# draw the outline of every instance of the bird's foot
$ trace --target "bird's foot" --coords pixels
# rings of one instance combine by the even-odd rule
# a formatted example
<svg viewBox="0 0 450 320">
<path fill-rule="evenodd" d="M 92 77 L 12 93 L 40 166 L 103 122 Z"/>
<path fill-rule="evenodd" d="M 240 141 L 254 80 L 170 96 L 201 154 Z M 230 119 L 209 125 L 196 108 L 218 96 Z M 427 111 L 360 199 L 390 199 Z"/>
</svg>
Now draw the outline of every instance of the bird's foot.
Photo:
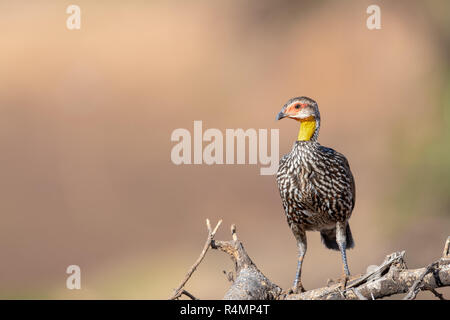
<svg viewBox="0 0 450 320">
<path fill-rule="evenodd" d="M 346 289 L 346 288 L 357 280 L 361 278 L 364 275 L 359 274 L 357 275 L 351 276 L 347 276 L 345 275 L 339 278 L 335 279 L 328 279 L 327 282 L 327 286 L 330 287 L 337 284 L 340 284 L 341 289 Z"/>
<path fill-rule="evenodd" d="M 298 283 L 295 287 L 295 285 L 287 291 L 287 294 L 297 294 L 302 293 L 306 291 L 301 283 Z"/>
<path fill-rule="evenodd" d="M 350 277 L 346 275 L 343 275 L 340 280 L 340 289 L 343 291 L 347 290 L 346 289 L 346 287 Z"/>
</svg>

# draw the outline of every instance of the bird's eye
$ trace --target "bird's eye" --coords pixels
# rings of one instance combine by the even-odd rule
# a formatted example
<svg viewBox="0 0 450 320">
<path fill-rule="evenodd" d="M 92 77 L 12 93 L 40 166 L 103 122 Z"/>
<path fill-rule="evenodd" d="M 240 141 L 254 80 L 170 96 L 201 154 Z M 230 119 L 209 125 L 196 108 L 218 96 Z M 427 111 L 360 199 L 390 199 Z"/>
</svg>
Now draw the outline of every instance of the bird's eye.
<svg viewBox="0 0 450 320">
<path fill-rule="evenodd" d="M 295 108 L 296 109 L 300 109 L 300 105 L 296 105 Z"/>
</svg>

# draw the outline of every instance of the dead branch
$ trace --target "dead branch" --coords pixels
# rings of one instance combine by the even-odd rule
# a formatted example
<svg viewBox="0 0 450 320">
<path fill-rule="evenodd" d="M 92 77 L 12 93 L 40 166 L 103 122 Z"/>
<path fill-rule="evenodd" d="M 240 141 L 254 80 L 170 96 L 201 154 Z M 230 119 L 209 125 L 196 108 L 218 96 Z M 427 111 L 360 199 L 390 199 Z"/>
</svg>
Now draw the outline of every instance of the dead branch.
<svg viewBox="0 0 450 320">
<path fill-rule="evenodd" d="M 185 294 L 192 299 L 197 299 L 185 290 L 184 291 L 184 287 L 195 271 L 204 258 L 208 250 L 211 246 L 211 244 L 218 229 L 222 222 L 222 220 L 219 221 L 214 229 L 211 229 L 211 225 L 209 219 L 206 219 L 206 223 L 208 231 L 208 236 L 202 251 L 200 255 L 196 261 L 189 270 L 183 280 L 180 284 L 174 291 L 173 295 L 168 300 L 173 300 L 178 299 L 181 295 Z"/>
<path fill-rule="evenodd" d="M 273 283 L 263 275 L 250 258 L 244 248 L 236 233 L 236 226 L 232 225 L 231 227 L 232 241 L 213 241 L 211 245 L 213 249 L 217 249 L 226 253 L 230 256 L 235 265 L 236 276 L 234 281 L 224 298 L 228 300 L 265 300 L 276 299 L 280 294 L 282 289 Z"/>
<path fill-rule="evenodd" d="M 414 269 L 408 269 L 404 260 L 405 251 L 393 253 L 387 256 L 379 266 L 368 268 L 366 274 L 351 278 L 346 287 L 343 291 L 339 282 L 325 287 L 311 290 L 298 294 L 288 294 L 264 275 L 253 262 L 244 248 L 242 242 L 238 239 L 235 224 L 231 228 L 232 241 L 218 241 L 214 240 L 215 233 L 220 225 L 220 221 L 212 232 L 207 219 L 208 231 L 208 238 L 202 253 L 190 270 L 180 285 L 175 291 L 171 299 L 176 299 L 186 293 L 184 286 L 204 257 L 209 247 L 228 253 L 234 263 L 235 271 L 235 277 L 228 275 L 228 279 L 233 279 L 231 286 L 225 295 L 223 299 L 240 300 L 270 300 L 274 299 L 283 300 L 373 300 L 397 294 L 407 293 L 404 299 L 415 299 L 420 290 L 428 290 L 441 300 L 445 300 L 443 296 L 435 290 L 438 288 L 450 286 L 450 237 L 447 238 L 444 250 L 443 257 L 424 268 Z"/>
<path fill-rule="evenodd" d="M 414 300 L 421 289 L 422 287 L 423 280 L 427 274 L 431 272 L 435 269 L 439 262 L 435 262 L 427 266 L 425 270 L 416 281 L 415 281 L 413 285 L 410 289 L 408 293 L 404 298 L 404 300 Z"/>
<path fill-rule="evenodd" d="M 187 291 L 183 289 L 182 291 L 181 289 L 181 294 L 184 295 L 185 295 L 191 299 L 192 300 L 198 300 L 197 298 Z"/>
</svg>

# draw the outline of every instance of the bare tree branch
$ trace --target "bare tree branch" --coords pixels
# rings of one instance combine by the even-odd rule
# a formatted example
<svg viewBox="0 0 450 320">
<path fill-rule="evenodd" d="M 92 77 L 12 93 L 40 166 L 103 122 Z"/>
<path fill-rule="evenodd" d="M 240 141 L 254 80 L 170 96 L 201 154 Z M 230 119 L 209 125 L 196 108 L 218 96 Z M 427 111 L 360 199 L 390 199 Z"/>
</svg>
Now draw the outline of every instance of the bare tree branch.
<svg viewBox="0 0 450 320">
<path fill-rule="evenodd" d="M 213 239 L 218 226 L 212 231 L 207 221 L 209 233 L 208 239 L 200 256 L 190 270 L 172 298 L 176 299 L 180 296 L 187 281 L 203 259 L 209 246 L 228 254 L 234 263 L 236 276 L 232 278 L 229 273 L 227 277 L 233 280 L 231 286 L 225 295 L 223 299 L 242 300 L 251 300 L 255 299 L 266 300 L 278 299 L 283 300 L 375 300 L 396 294 L 407 293 L 405 299 L 414 299 L 421 290 L 430 290 L 438 299 L 445 300 L 443 296 L 435 290 L 436 288 L 450 286 L 450 237 L 447 238 L 443 255 L 441 259 L 432 263 L 425 268 L 413 269 L 408 269 L 404 259 L 405 251 L 393 253 L 387 256 L 379 266 L 368 268 L 366 274 L 355 277 L 349 280 L 344 290 L 342 290 L 340 283 L 330 284 L 325 287 L 311 290 L 298 294 L 291 294 L 284 291 L 277 285 L 269 280 L 258 268 L 253 262 L 244 248 L 242 242 L 238 239 L 235 225 L 231 226 L 232 241 L 217 241 Z"/>
<path fill-rule="evenodd" d="M 212 249 L 217 249 L 226 253 L 230 256 L 235 265 L 236 278 L 230 288 L 225 295 L 224 299 L 231 300 L 251 300 L 255 299 L 262 300 L 276 299 L 280 294 L 282 290 L 281 288 L 271 282 L 268 278 L 263 275 L 250 258 L 244 248 L 236 233 L 236 226 L 232 225 L 231 227 L 232 241 L 212 241 Z"/>
<path fill-rule="evenodd" d="M 211 225 L 209 219 L 206 219 L 206 223 L 208 231 L 208 236 L 202 251 L 200 255 L 196 261 L 189 270 L 183 280 L 180 284 L 174 291 L 173 295 L 168 300 L 174 300 L 179 298 L 183 294 L 187 295 L 192 299 L 197 299 L 194 297 L 184 289 L 184 287 L 195 271 L 204 258 L 208 250 L 211 246 L 211 244 L 218 229 L 222 222 L 222 220 L 219 221 L 214 229 L 211 229 Z"/>
<path fill-rule="evenodd" d="M 404 298 L 404 300 L 414 300 L 421 289 L 423 280 L 426 275 L 434 270 L 438 263 L 434 262 L 435 263 L 430 264 L 420 276 L 414 283 L 412 287 L 410 289 L 408 293 Z"/>
</svg>

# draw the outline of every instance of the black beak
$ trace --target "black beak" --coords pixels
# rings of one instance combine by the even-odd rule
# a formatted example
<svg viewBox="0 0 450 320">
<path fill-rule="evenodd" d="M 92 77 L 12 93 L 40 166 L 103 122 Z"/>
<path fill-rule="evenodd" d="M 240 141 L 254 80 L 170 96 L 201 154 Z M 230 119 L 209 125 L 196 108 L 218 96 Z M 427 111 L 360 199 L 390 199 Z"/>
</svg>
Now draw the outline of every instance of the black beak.
<svg viewBox="0 0 450 320">
<path fill-rule="evenodd" d="M 284 111 L 280 111 L 277 115 L 276 120 L 280 120 L 286 117 L 287 115 L 282 112 Z"/>
</svg>

